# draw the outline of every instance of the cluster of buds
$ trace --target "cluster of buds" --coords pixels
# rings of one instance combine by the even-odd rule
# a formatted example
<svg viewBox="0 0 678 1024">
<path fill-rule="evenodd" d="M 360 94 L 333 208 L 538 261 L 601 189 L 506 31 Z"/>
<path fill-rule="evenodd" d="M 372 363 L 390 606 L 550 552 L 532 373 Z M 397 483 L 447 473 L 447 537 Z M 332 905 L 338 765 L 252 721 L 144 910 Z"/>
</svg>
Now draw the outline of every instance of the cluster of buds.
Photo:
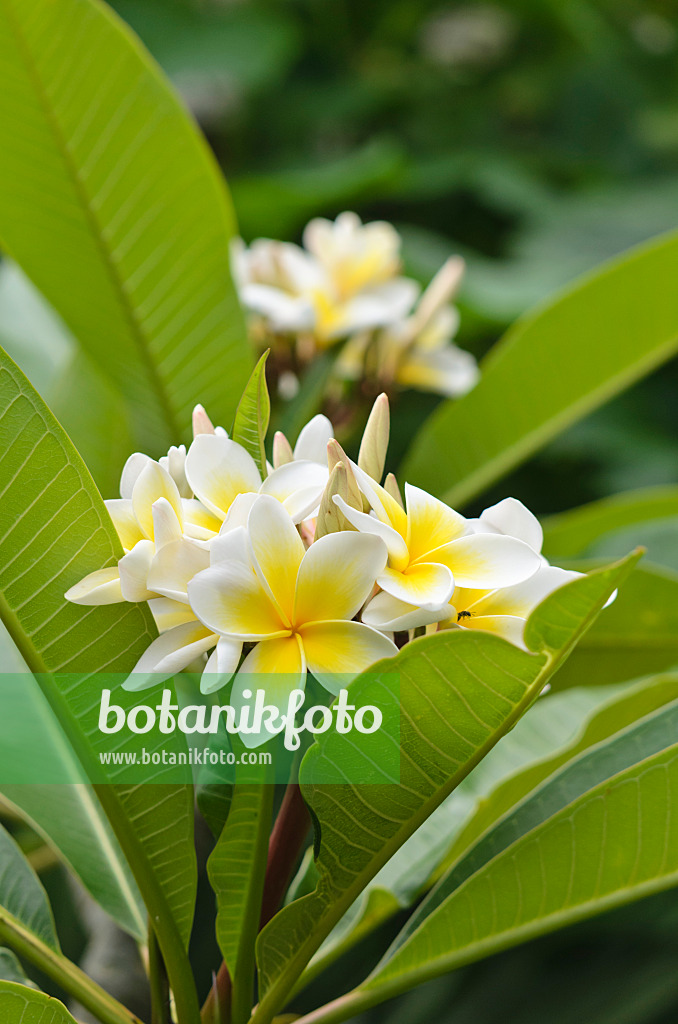
<svg viewBox="0 0 678 1024">
<path fill-rule="evenodd" d="M 335 377 L 346 380 L 365 380 L 389 390 L 411 388 L 441 393 L 449 397 L 460 397 L 473 387 L 479 374 L 475 358 L 452 342 L 460 323 L 457 309 L 452 304 L 465 269 L 461 257 L 450 257 L 421 296 L 417 283 L 401 274 L 401 239 L 394 227 L 386 222 L 363 223 L 355 213 L 345 212 L 333 222 L 319 218 L 310 221 L 303 234 L 303 246 L 259 238 L 248 248 L 238 239 L 232 251 L 233 272 L 242 302 L 249 314 L 252 339 L 259 347 L 292 352 L 294 366 L 306 364 L 319 352 L 333 346 L 340 346 L 334 365 Z"/>
<path fill-rule="evenodd" d="M 183 670 L 200 671 L 204 694 L 231 684 L 230 702 L 236 709 L 244 705 L 254 672 L 275 680 L 272 699 L 284 707 L 292 689 L 303 689 L 308 672 L 334 694 L 358 674 L 419 635 L 441 629 L 490 631 L 521 647 L 526 617 L 547 594 L 579 574 L 550 566 L 541 554 L 542 530 L 536 518 L 516 499 L 508 498 L 470 520 L 424 490 L 405 483 L 403 499 L 396 477 L 384 474 L 389 438 L 389 403 L 384 393 L 375 402 L 364 432 L 357 462 L 352 461 L 334 438 L 332 424 L 320 414 L 307 423 L 293 448 L 285 436 L 276 433 L 264 478 L 253 457 L 221 428 L 214 428 L 201 406 L 194 412 L 194 439 L 188 450 L 178 446 L 158 461 L 135 452 L 122 472 L 121 497 L 106 503 L 125 552 L 115 567 L 98 570 L 74 585 L 65 597 L 83 605 L 148 601 L 160 633 L 144 653 L 126 685 L 133 690 L 155 685 Z"/>
</svg>

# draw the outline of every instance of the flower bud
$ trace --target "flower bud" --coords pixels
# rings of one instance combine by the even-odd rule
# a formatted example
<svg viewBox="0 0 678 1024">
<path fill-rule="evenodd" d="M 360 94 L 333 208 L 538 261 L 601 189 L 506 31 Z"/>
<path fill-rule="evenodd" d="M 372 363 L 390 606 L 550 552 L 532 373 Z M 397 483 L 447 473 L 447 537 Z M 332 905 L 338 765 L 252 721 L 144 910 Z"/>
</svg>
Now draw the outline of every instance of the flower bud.
<svg viewBox="0 0 678 1024">
<path fill-rule="evenodd" d="M 285 436 L 281 431 L 277 431 L 274 436 L 273 443 L 273 464 L 275 469 L 287 464 L 294 460 L 293 450 L 289 442 Z"/>
<path fill-rule="evenodd" d="M 362 502 L 360 492 L 356 496 L 351 485 L 351 478 L 355 484 L 355 478 L 349 464 L 342 462 L 337 462 L 331 472 L 329 479 L 322 497 L 316 526 L 315 540 L 330 533 L 354 529 L 333 500 L 335 495 L 340 495 L 347 504 L 362 510 Z"/>
<path fill-rule="evenodd" d="M 215 429 L 211 421 L 204 408 L 201 404 L 197 404 L 194 408 L 192 418 L 193 434 L 194 438 L 200 434 L 215 434 Z"/>
<path fill-rule="evenodd" d="M 386 394 L 382 393 L 375 401 L 366 425 L 359 451 L 358 462 L 359 467 L 376 482 L 380 482 L 383 475 L 389 440 L 390 424 L 389 402 Z"/>
</svg>

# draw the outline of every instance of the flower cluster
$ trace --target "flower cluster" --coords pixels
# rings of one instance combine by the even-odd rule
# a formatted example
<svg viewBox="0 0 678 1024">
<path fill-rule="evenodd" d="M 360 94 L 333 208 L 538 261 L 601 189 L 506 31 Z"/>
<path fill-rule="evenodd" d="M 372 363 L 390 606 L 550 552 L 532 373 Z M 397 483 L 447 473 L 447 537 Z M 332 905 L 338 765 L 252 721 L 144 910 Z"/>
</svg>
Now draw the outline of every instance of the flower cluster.
<svg viewBox="0 0 678 1024">
<path fill-rule="evenodd" d="M 389 390 L 393 386 L 435 391 L 453 398 L 464 394 L 477 382 L 478 370 L 474 357 L 453 344 L 460 316 L 452 303 L 465 267 L 460 257 L 450 258 L 421 296 L 416 282 L 400 274 L 400 237 L 393 226 L 385 222 L 362 223 L 357 215 L 346 211 L 333 222 L 319 218 L 310 221 L 303 234 L 303 246 L 260 238 L 247 249 L 239 239 L 233 249 L 233 269 L 241 300 L 251 317 L 252 338 L 263 348 L 287 343 L 294 346 L 297 364 L 306 362 L 321 350 L 342 342 L 334 373 L 345 380 L 374 380 Z"/>
<path fill-rule="evenodd" d="M 546 595 L 578 574 L 550 566 L 541 554 L 542 532 L 537 519 L 516 499 L 508 498 L 470 520 L 423 490 L 405 483 L 404 500 L 392 473 L 382 482 L 389 435 L 389 405 L 382 394 L 372 409 L 355 464 L 335 441 L 330 420 L 317 415 L 302 431 L 294 449 L 280 432 L 273 441 L 273 461 L 263 478 L 255 461 L 245 448 L 211 423 L 201 406 L 194 412 L 194 439 L 188 450 L 178 446 L 157 462 L 139 452 L 131 456 L 122 472 L 121 497 L 106 503 L 125 552 L 116 567 L 97 570 L 71 588 L 65 597 L 82 605 L 148 601 L 160 633 L 141 658 L 127 684 L 138 690 L 183 670 L 202 671 L 201 688 L 207 694 L 233 680 L 230 703 L 242 707 L 252 673 L 266 673 L 276 691 L 266 696 L 283 708 L 292 689 L 303 688 L 308 671 L 333 693 L 377 660 L 390 656 L 415 635 L 440 629 L 489 631 L 521 646 L 526 617 Z"/>
</svg>

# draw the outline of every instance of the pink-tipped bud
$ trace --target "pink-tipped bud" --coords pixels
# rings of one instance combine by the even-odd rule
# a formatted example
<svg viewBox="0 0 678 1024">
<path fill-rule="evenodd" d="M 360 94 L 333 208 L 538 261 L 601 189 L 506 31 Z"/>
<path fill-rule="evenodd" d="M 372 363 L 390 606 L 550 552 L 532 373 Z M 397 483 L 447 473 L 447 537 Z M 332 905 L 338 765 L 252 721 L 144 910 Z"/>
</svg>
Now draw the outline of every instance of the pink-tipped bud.
<svg viewBox="0 0 678 1024">
<path fill-rule="evenodd" d="M 193 435 L 195 437 L 201 434 L 215 434 L 215 429 L 211 421 L 204 408 L 201 404 L 197 404 L 194 409 L 192 417 Z"/>
</svg>

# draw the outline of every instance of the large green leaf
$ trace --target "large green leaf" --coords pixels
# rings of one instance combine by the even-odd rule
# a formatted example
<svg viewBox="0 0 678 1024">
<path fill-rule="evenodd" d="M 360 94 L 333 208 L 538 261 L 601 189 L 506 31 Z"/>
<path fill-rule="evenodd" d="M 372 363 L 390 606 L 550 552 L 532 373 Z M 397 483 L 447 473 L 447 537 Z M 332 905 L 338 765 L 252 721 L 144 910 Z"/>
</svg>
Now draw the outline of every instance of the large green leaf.
<svg viewBox="0 0 678 1024">
<path fill-rule="evenodd" d="M 46 894 L 39 880 L 18 846 L 5 830 L 0 825 L 0 929 L 3 934 L 3 941 L 7 942 L 5 931 L 8 927 L 19 927 L 40 943 L 55 951 L 59 951 L 59 944 L 51 911 Z"/>
<path fill-rule="evenodd" d="M 678 516 L 678 487 L 667 486 L 642 489 L 618 494 L 548 518 L 543 522 L 544 532 L 544 552 L 551 558 L 565 558 L 586 557 L 594 544 L 611 532 Z"/>
<path fill-rule="evenodd" d="M 379 965 L 358 991 L 379 999 L 506 947 L 676 884 L 678 875 L 678 702 L 673 702 L 570 762 L 522 802 L 456 864 L 417 911 Z"/>
<path fill-rule="evenodd" d="M 283 909 L 263 931 L 258 942 L 261 1000 L 253 1020 L 266 1023 L 281 1006 L 316 949 L 377 872 L 520 718 L 541 691 L 550 675 L 598 614 L 614 587 L 624 578 L 635 558 L 576 580 L 548 597 L 529 619 L 525 632 L 530 653 L 489 634 L 453 630 L 415 641 L 384 665 L 399 677 L 401 774 L 399 783 L 376 785 L 351 787 L 342 765 L 356 765 L 361 747 L 356 737 L 327 732 L 307 753 L 300 770 L 300 782 L 315 823 L 319 879 L 316 891 Z M 352 684 L 356 704 L 381 704 L 389 684 L 375 668 Z M 318 785 L 315 778 L 327 779 L 327 765 L 334 766 L 337 786 Z"/>
<path fill-rule="evenodd" d="M 634 569 L 614 602 L 588 632 L 566 663 L 561 667 L 552 680 L 554 689 L 591 683 L 595 685 L 614 683 L 678 666 L 678 573 L 644 564 Z M 584 568 L 583 563 L 577 563 L 577 568 Z"/>
<path fill-rule="evenodd" d="M 35 673 L 45 696 L 89 780 L 103 777 L 97 753 L 106 739 L 98 730 L 98 701 L 92 699 L 94 684 L 90 678 L 98 672 L 129 672 L 155 632 L 148 608 L 127 604 L 85 608 L 68 604 L 62 594 L 87 572 L 115 563 L 122 551 L 109 516 L 80 457 L 41 399 L 4 352 L 0 357 L 0 604 L 0 616 L 30 670 Z M 197 1012 L 185 951 L 191 927 L 197 875 L 193 845 L 193 794 L 190 786 L 127 785 L 99 784 L 97 794 L 149 907 L 171 973 L 190 979 L 177 994 L 188 1022 L 195 1021 Z M 80 673 L 77 676 L 49 675 L 45 673 Z"/>
<path fill-rule="evenodd" d="M 78 1024 L 75 1019 L 58 1000 L 23 984 L 2 980 L 0 984 L 0 1018 L 4 1024 Z M 105 998 L 106 994 L 102 993 L 102 1003 L 93 1011 L 102 1024 L 140 1024 L 137 1018 L 111 999 Z"/>
<path fill-rule="evenodd" d="M 22 985 L 29 986 L 30 984 L 17 957 L 8 949 L 0 948 L 0 981 L 10 982 Z"/>
<path fill-rule="evenodd" d="M 62 1004 L 53 998 L 21 985 L 2 981 L 0 985 L 0 1012 L 4 1024 L 78 1024 Z"/>
<path fill-rule="evenodd" d="M 99 0 L 2 0 L 0 7 L 0 131 L 4 143 L 0 173 L 0 240 L 67 323 L 88 354 L 103 368 L 129 400 L 140 438 L 153 447 L 178 442 L 188 429 L 192 405 L 202 400 L 220 421 L 230 415 L 251 368 L 243 320 L 229 272 L 228 245 L 235 226 L 232 209 L 213 157 L 158 68 L 126 26 Z"/>
<path fill-rule="evenodd" d="M 637 249 L 574 284 L 560 296 L 519 320 L 484 362 L 480 383 L 462 400 L 442 404 L 429 419 L 408 452 L 402 473 L 411 481 L 445 497 L 452 505 L 460 505 L 477 495 L 567 427 L 670 357 L 678 348 L 678 293 L 673 285 L 678 257 L 678 234 L 674 233 Z"/>
<path fill-rule="evenodd" d="M 325 966 L 389 916 L 411 903 L 483 832 L 520 799 L 576 754 L 627 726 L 650 711 L 678 698 L 678 674 L 647 678 L 634 684 L 614 687 L 581 687 L 541 699 L 489 753 L 472 772 L 399 850 L 374 878 L 358 903 L 351 908 L 323 945 L 302 978 L 305 985 Z"/>
</svg>

